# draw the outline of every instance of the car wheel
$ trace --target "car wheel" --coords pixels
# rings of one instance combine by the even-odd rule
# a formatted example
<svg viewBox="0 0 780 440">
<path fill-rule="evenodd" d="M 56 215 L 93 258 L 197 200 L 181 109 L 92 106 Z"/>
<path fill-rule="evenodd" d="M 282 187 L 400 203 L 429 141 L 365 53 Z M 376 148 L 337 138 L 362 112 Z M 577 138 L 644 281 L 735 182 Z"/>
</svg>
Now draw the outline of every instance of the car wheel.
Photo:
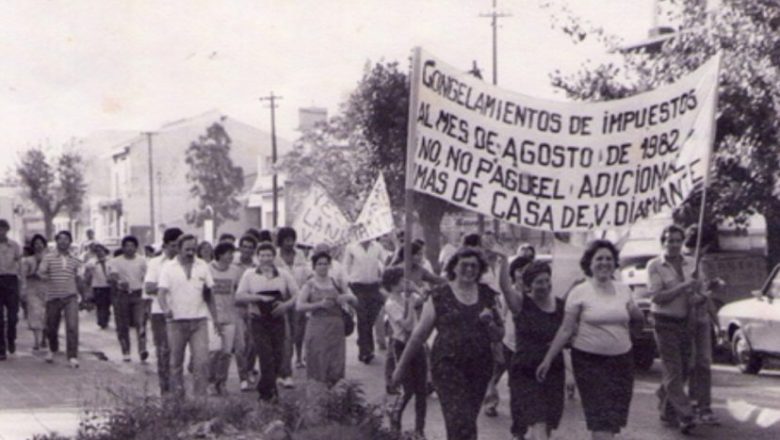
<svg viewBox="0 0 780 440">
<path fill-rule="evenodd" d="M 734 334 L 732 338 L 732 356 L 740 371 L 744 374 L 756 375 L 761 370 L 762 364 L 762 359 L 752 351 L 752 348 L 748 340 L 740 328 Z"/>
<path fill-rule="evenodd" d="M 652 344 L 639 344 L 634 347 L 634 365 L 636 370 L 644 372 L 649 370 L 652 366 L 654 361 L 655 356 L 654 347 Z"/>
</svg>

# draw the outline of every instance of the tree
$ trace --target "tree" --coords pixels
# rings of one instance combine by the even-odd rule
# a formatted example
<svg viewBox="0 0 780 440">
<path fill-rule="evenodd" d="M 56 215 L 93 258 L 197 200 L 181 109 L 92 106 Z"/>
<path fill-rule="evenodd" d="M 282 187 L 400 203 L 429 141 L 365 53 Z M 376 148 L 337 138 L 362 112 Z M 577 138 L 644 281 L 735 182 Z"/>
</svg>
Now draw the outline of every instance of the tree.
<svg viewBox="0 0 780 440">
<path fill-rule="evenodd" d="M 650 51 L 625 53 L 618 62 L 583 68 L 571 74 L 556 72 L 552 75 L 553 84 L 566 91 L 570 97 L 583 100 L 610 100 L 644 91 L 675 80 L 698 66 L 719 51 L 722 56 L 718 91 L 719 103 L 710 183 L 707 191 L 706 218 L 716 221 L 729 217 L 743 223 L 753 213 L 762 214 L 766 220 L 769 261 L 772 266 L 780 261 L 780 149 L 777 142 L 780 131 L 780 116 L 777 105 L 780 101 L 780 6 L 768 0 L 724 0 L 717 11 L 708 15 L 701 0 L 684 2 L 669 0 L 671 5 L 677 7 L 680 30 L 669 40 Z M 573 36 L 576 42 L 592 36 L 608 42 L 602 31 L 590 29 L 581 20 L 569 16 L 563 30 Z M 679 221 L 692 224 L 698 218 L 701 190 L 674 214 Z"/>
<path fill-rule="evenodd" d="M 409 95 L 409 79 L 407 74 L 400 70 L 398 62 L 381 62 L 366 70 L 357 88 L 350 96 L 344 108 L 345 117 L 353 119 L 365 138 L 371 167 L 384 173 L 392 206 L 396 212 L 404 212 L 404 200 L 405 190 Z M 442 219 L 446 213 L 459 211 L 459 208 L 441 199 L 422 193 L 414 192 L 413 197 L 417 218 L 422 229 L 428 258 L 433 262 L 438 261 L 438 254 L 440 247 L 440 228 Z"/>
<path fill-rule="evenodd" d="M 82 157 L 77 153 L 64 153 L 57 158 L 49 159 L 40 148 L 34 148 L 24 152 L 16 170 L 22 185 L 28 197 L 40 210 L 44 220 L 46 237 L 52 238 L 54 231 L 53 219 L 64 210 L 71 217 L 81 211 L 83 199 L 86 192 L 86 185 L 84 181 Z M 50 164 L 50 160 L 56 164 Z"/>
<path fill-rule="evenodd" d="M 373 65 L 369 64 L 356 88 L 341 106 L 340 115 L 307 133 L 297 142 L 294 151 L 283 160 L 282 169 L 294 176 L 321 182 L 335 199 L 342 203 L 342 207 L 354 219 L 379 172 L 384 174 L 393 211 L 404 213 L 409 94 L 409 76 L 400 70 L 397 62 L 380 62 Z M 431 261 L 437 261 L 440 244 L 440 224 L 444 215 L 459 208 L 435 197 L 415 192 L 413 196 L 416 213 L 424 234 L 428 256 Z M 324 176 L 322 169 L 332 170 Z"/>
<path fill-rule="evenodd" d="M 234 165 L 229 155 L 231 143 L 231 139 L 222 125 L 216 122 L 207 128 L 205 135 L 199 136 L 198 140 L 192 142 L 186 153 L 186 162 L 189 166 L 187 181 L 191 184 L 190 194 L 198 200 L 198 207 L 187 214 L 186 219 L 189 224 L 202 225 L 205 219 L 212 217 L 216 229 L 227 220 L 235 220 L 239 218 L 237 212 L 241 205 L 237 198 L 238 194 L 243 190 L 244 182 L 243 168 Z M 213 218 L 209 212 L 209 206 L 212 210 Z"/>
<path fill-rule="evenodd" d="M 368 162 L 368 151 L 364 140 L 352 121 L 340 116 L 336 116 L 304 132 L 300 138 L 294 143 L 292 151 L 280 159 L 278 168 L 289 176 L 293 180 L 307 186 L 318 184 L 325 188 L 329 195 L 338 202 L 345 214 L 353 220 L 357 218 L 362 206 L 361 201 L 365 199 L 371 188 L 375 174 Z"/>
</svg>

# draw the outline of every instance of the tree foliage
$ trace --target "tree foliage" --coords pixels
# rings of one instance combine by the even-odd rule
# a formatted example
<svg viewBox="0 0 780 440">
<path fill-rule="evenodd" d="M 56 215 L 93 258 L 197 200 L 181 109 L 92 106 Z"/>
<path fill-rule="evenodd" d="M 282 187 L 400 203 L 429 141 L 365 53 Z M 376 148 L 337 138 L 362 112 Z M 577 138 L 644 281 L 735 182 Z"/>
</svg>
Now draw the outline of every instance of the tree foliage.
<svg viewBox="0 0 780 440">
<path fill-rule="evenodd" d="M 552 76 L 553 84 L 562 89 L 572 98 L 584 100 L 610 100 L 641 92 L 673 81 L 695 68 L 717 53 L 721 53 L 721 69 L 719 78 L 716 135 L 706 209 L 707 219 L 720 220 L 728 217 L 743 221 L 756 212 L 766 218 L 770 263 L 780 262 L 780 149 L 777 144 L 780 127 L 778 108 L 780 100 L 780 7 L 774 2 L 762 0 L 723 0 L 718 11 L 705 11 L 705 1 L 668 1 L 669 5 L 676 8 L 679 28 L 672 38 L 642 52 L 628 51 L 615 62 L 586 67 L 569 74 L 555 72 Z M 574 17 L 563 19 L 563 28 L 576 42 L 592 36 L 607 44 L 615 44 L 613 40 Z M 679 221 L 692 224 L 699 215 L 700 190 L 675 214 Z"/>
<path fill-rule="evenodd" d="M 198 140 L 192 142 L 186 153 L 186 162 L 190 168 L 187 174 L 187 180 L 190 184 L 190 194 L 198 200 L 198 207 L 187 214 L 186 219 L 188 223 L 200 226 L 209 216 L 209 206 L 213 211 L 213 218 L 216 229 L 227 220 L 238 220 L 238 211 L 241 205 L 237 197 L 244 187 L 244 177 L 242 168 L 235 165 L 230 157 L 231 138 L 221 124 L 215 123 L 207 128 L 205 135 L 199 136 Z"/>
<path fill-rule="evenodd" d="M 356 88 L 341 106 L 340 115 L 302 137 L 291 154 L 283 160 L 282 169 L 295 176 L 304 176 L 308 179 L 320 181 L 349 214 L 355 217 L 379 172 L 384 174 L 394 212 L 414 215 L 404 211 L 409 94 L 409 76 L 400 69 L 398 62 L 379 62 L 368 66 Z M 415 193 L 415 210 L 425 236 L 426 247 L 433 262 L 438 252 L 440 223 L 445 213 L 456 208 L 440 199 L 425 194 Z M 323 164 L 333 165 L 332 172 L 322 175 Z"/>
<path fill-rule="evenodd" d="M 24 152 L 16 170 L 20 181 L 28 197 L 41 212 L 44 222 L 46 235 L 51 238 L 53 234 L 53 219 L 62 212 L 67 212 L 71 217 L 81 211 L 86 188 L 83 172 L 83 162 L 81 156 L 77 153 L 64 153 L 54 158 L 48 158 L 41 148 L 34 148 Z"/>
</svg>

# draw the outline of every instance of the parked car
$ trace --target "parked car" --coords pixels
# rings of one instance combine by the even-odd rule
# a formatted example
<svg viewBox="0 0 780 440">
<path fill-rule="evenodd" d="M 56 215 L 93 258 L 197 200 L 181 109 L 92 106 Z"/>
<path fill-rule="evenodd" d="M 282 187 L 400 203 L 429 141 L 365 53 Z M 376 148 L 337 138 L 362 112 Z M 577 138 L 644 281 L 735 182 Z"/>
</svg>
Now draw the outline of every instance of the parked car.
<svg viewBox="0 0 780 440">
<path fill-rule="evenodd" d="M 723 306 L 718 313 L 718 321 L 720 328 L 719 340 L 730 347 L 733 360 L 743 374 L 758 374 L 768 358 L 780 358 L 780 264 L 771 273 L 761 289 L 753 292 L 753 297 L 737 301 Z"/>
</svg>

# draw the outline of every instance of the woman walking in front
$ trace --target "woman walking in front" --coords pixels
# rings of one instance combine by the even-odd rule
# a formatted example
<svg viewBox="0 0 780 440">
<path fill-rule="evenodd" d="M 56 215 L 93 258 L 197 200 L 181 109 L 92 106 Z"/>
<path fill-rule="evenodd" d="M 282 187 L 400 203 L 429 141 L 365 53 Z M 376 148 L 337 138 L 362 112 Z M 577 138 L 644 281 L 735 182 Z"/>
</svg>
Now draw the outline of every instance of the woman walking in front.
<svg viewBox="0 0 780 440">
<path fill-rule="evenodd" d="M 305 332 L 304 346 L 306 355 L 306 365 L 307 377 L 331 386 L 345 377 L 346 346 L 344 322 L 342 316 L 342 307 L 350 305 L 355 307 L 358 301 L 341 279 L 337 280 L 329 274 L 332 260 L 328 252 L 317 252 L 311 258 L 314 274 L 303 286 L 295 306 L 298 312 L 310 314 Z"/>
<path fill-rule="evenodd" d="M 282 365 L 285 340 L 288 336 L 286 312 L 294 306 L 297 295 L 297 287 L 291 275 L 277 269 L 274 264 L 276 249 L 269 243 L 262 243 L 257 247 L 258 266 L 256 270 L 248 270 L 243 274 L 236 292 L 236 303 L 249 305 L 250 329 L 261 366 L 261 374 L 257 387 L 261 400 L 269 401 L 278 398 L 277 378 Z"/>
<path fill-rule="evenodd" d="M 551 295 L 551 270 L 548 264 L 538 261 L 529 263 L 530 258 L 521 256 L 512 263 L 511 278 L 519 289 L 515 290 L 509 283 L 505 258 L 501 260 L 501 282 L 507 305 L 513 314 L 515 335 L 515 352 L 508 361 L 510 395 L 513 423 L 513 433 L 518 439 L 529 429 L 533 440 L 547 440 L 551 431 L 558 427 L 562 415 L 564 403 L 565 371 L 562 354 L 555 355 L 545 379 L 537 382 L 536 369 L 544 357 L 560 326 L 564 315 L 564 301 Z"/>
<path fill-rule="evenodd" d="M 393 376 L 393 385 L 401 383 L 412 361 L 434 329 L 438 330 L 431 354 L 433 381 L 440 399 L 448 440 L 477 440 L 477 419 L 493 369 L 491 343 L 503 337 L 503 329 L 497 309 L 497 292 L 478 281 L 488 266 L 478 249 L 462 249 L 451 258 L 445 269 L 450 281 L 434 289 L 429 300 L 425 303 L 421 317 L 404 350 Z"/>
<path fill-rule="evenodd" d="M 573 288 L 566 301 L 563 323 L 537 370 L 537 379 L 543 382 L 554 369 L 553 367 L 563 347 L 573 337 L 572 360 L 575 379 L 580 392 L 588 430 L 594 440 L 610 439 L 626 426 L 633 388 L 633 361 L 629 325 L 631 319 L 642 319 L 641 311 L 637 307 L 627 286 L 613 281 L 613 275 L 618 263 L 618 251 L 612 243 L 606 240 L 596 240 L 588 245 L 580 261 L 580 265 L 588 280 Z"/>
<path fill-rule="evenodd" d="M 26 280 L 25 287 L 28 325 L 34 336 L 34 343 L 33 350 L 36 351 L 42 348 L 46 348 L 46 341 L 43 334 L 45 326 L 46 292 L 46 283 L 39 278 L 38 274 L 38 270 L 44 255 L 47 251 L 48 244 L 46 238 L 39 234 L 33 236 L 30 245 L 32 254 L 24 258 L 22 263 Z"/>
</svg>

